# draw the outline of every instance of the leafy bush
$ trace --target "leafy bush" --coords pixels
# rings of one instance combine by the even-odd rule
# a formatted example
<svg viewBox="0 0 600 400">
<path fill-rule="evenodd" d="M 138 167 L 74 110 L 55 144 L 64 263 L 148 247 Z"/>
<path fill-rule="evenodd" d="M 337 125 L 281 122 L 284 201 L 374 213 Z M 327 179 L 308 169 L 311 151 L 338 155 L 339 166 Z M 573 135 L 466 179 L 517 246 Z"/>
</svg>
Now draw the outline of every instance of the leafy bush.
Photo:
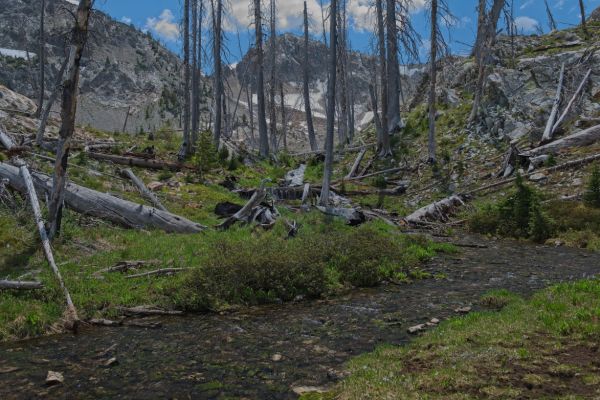
<svg viewBox="0 0 600 400">
<path fill-rule="evenodd" d="M 593 168 L 589 183 L 588 182 L 588 187 L 584 195 L 584 200 L 587 205 L 594 208 L 600 208 L 600 168 L 597 163 Z"/>
<path fill-rule="evenodd" d="M 196 166 L 200 175 L 204 175 L 212 169 L 216 167 L 218 162 L 217 157 L 217 150 L 213 142 L 211 131 L 200 132 L 196 151 L 192 159 L 192 163 Z"/>
</svg>

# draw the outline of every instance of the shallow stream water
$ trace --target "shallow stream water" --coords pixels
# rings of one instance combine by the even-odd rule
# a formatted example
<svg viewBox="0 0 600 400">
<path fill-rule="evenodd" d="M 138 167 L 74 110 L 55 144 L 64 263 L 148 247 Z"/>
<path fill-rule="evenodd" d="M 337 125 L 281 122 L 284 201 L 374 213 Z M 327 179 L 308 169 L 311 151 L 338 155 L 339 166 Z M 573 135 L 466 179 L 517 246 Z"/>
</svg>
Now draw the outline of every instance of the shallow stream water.
<svg viewBox="0 0 600 400">
<path fill-rule="evenodd" d="M 479 247 L 461 247 L 459 254 L 440 256 L 426 265 L 427 272 L 446 274 L 447 280 L 428 279 L 405 285 L 385 285 L 371 290 L 359 290 L 335 299 L 258 307 L 227 315 L 195 315 L 160 319 L 161 327 L 157 329 L 129 327 L 87 329 L 78 335 L 66 334 L 0 345 L 0 399 L 47 398 L 74 398 L 138 399 L 169 398 L 217 399 L 234 398 L 259 399 L 297 399 L 291 388 L 301 386 L 330 386 L 343 375 L 344 363 L 354 356 L 372 350 L 381 343 L 401 344 L 411 340 L 406 328 L 435 318 L 443 319 L 455 315 L 457 307 L 472 306 L 476 308 L 480 296 L 491 289 L 506 289 L 525 295 L 556 282 L 586 278 L 600 273 L 600 254 L 572 249 L 537 246 L 511 241 L 489 241 L 476 237 L 463 237 L 453 241 Z M 50 387 L 44 385 L 48 370 L 62 372 L 65 384 Z M 107 367 L 106 362 L 114 357 L 116 361 Z"/>
</svg>

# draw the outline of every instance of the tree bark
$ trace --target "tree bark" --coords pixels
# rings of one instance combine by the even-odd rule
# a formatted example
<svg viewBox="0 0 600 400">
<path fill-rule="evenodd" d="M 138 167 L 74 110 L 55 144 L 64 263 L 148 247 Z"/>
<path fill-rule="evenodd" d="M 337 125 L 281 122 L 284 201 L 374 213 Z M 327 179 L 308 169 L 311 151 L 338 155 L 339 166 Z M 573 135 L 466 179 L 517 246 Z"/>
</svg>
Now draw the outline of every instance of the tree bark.
<svg viewBox="0 0 600 400">
<path fill-rule="evenodd" d="M 193 153 L 197 141 L 199 130 L 198 132 L 199 116 L 199 84 L 198 61 L 199 57 L 198 40 L 199 33 L 198 20 L 198 0 L 191 0 L 192 29 L 192 88 L 191 95 L 192 93 L 191 106 L 191 130 L 190 149 L 189 154 Z"/>
<path fill-rule="evenodd" d="M 40 116 L 40 121 L 38 129 L 36 136 L 36 144 L 41 147 L 43 146 L 44 138 L 45 131 L 52 107 L 57 99 L 59 94 L 62 87 L 62 80 L 66 69 L 69 62 L 70 57 L 71 56 L 67 55 L 59 71 L 57 81 L 53 89 L 50 97 L 46 103 Z"/>
<path fill-rule="evenodd" d="M 366 146 L 364 149 L 360 151 L 355 160 L 349 172 L 346 176 L 345 179 L 349 179 L 355 176 L 356 173 L 366 153 L 367 149 Z"/>
<path fill-rule="evenodd" d="M 348 113 L 346 63 L 346 45 L 346 0 L 341 0 L 338 13 L 338 36 L 339 40 L 338 53 L 338 61 L 337 65 L 338 69 L 337 73 L 339 92 L 339 112 L 340 112 L 338 124 L 338 145 L 342 148 L 348 144 Z"/>
<path fill-rule="evenodd" d="M 179 154 L 180 161 L 183 161 L 191 153 L 190 132 L 190 113 L 191 109 L 190 98 L 190 34 L 189 30 L 190 26 L 190 0 L 184 0 L 183 7 L 183 53 L 184 59 L 183 63 L 184 73 L 184 84 L 183 93 L 184 97 L 183 124 L 183 139 L 182 148 Z"/>
<path fill-rule="evenodd" d="M 269 35 L 269 70 L 270 74 L 269 83 L 269 124 L 270 146 L 271 150 L 275 153 L 277 152 L 277 130 L 276 97 L 276 89 L 277 85 L 276 80 L 276 23 L 276 15 L 275 0 L 270 0 Z"/>
<path fill-rule="evenodd" d="M 398 49 L 398 29 L 396 21 L 396 4 L 395 0 L 386 0 L 387 4 L 386 20 L 387 32 L 387 73 L 388 95 L 388 127 L 387 129 L 390 134 L 396 132 L 401 124 L 399 98 L 399 72 Z M 383 156 L 391 155 L 391 150 L 385 149 Z"/>
<path fill-rule="evenodd" d="M 450 197 L 426 206 L 414 212 L 405 218 L 404 220 L 410 224 L 416 225 L 430 221 L 442 221 L 444 222 L 448 220 L 448 216 L 457 208 L 464 205 L 464 201 L 458 196 L 452 196 Z"/>
<path fill-rule="evenodd" d="M 314 151 L 318 150 L 318 145 L 315 134 L 313 121 L 309 87 L 309 68 L 310 64 L 309 53 L 309 37 L 308 14 L 306 1 L 304 1 L 304 55 L 303 78 L 303 92 L 307 127 L 309 142 L 311 150 Z"/>
<path fill-rule="evenodd" d="M 79 78 L 79 69 L 84 48 L 87 40 L 89 21 L 93 0 L 80 0 L 77 12 L 76 23 L 72 35 L 70 57 L 65 80 L 63 84 L 62 106 L 61 115 L 62 120 L 59 135 L 53 179 L 53 186 L 48 207 L 50 239 L 54 237 L 60 230 L 62 214 L 62 206 L 67 178 L 68 159 L 70 151 L 72 137 L 74 132 L 78 98 Z"/>
<path fill-rule="evenodd" d="M 585 14 L 585 9 L 583 0 L 579 0 L 579 4 L 581 17 L 581 23 L 584 36 L 587 40 L 589 37 L 589 33 L 587 27 L 586 19 Z"/>
<path fill-rule="evenodd" d="M 78 213 L 106 220 L 128 228 L 154 228 L 173 233 L 196 233 L 206 229 L 206 227 L 174 214 L 118 198 L 71 183 L 67 183 L 64 193 L 64 202 L 67 207 Z M 9 185 L 14 189 L 22 193 L 27 193 L 25 185 L 20 177 L 18 169 L 5 163 L 0 163 L 0 176 L 9 180 Z M 33 173 L 33 182 L 38 195 L 43 195 L 52 190 L 52 178 L 39 173 Z"/>
<path fill-rule="evenodd" d="M 130 157 L 100 153 L 90 152 L 86 152 L 87 156 L 93 159 L 110 162 L 121 165 L 133 166 L 152 169 L 168 169 L 174 171 L 179 171 L 179 170 L 192 167 L 182 163 L 176 163 L 165 161 L 135 157 Z"/>
<path fill-rule="evenodd" d="M 436 164 L 436 140 L 435 136 L 436 126 L 436 96 L 437 60 L 437 38 L 438 0 L 431 0 L 431 39 L 430 62 L 430 81 L 428 105 L 429 109 L 429 122 L 428 155 L 428 161 L 432 164 Z"/>
<path fill-rule="evenodd" d="M 554 131 L 554 127 L 559 109 L 560 104 L 564 78 L 565 64 L 563 61 L 561 68 L 556 92 L 551 112 L 547 122 L 547 124 L 542 137 L 541 143 L 546 143 L 551 142 Z"/>
<path fill-rule="evenodd" d="M 284 151 L 287 151 L 287 126 L 285 106 L 285 97 L 283 85 L 283 82 L 280 82 L 279 86 L 280 90 L 281 110 L 281 135 L 283 142 L 283 147 Z"/>
<path fill-rule="evenodd" d="M 264 59 L 263 48 L 261 4 L 261 0 L 254 0 L 255 27 L 257 64 L 258 69 L 257 74 L 258 119 L 259 133 L 259 152 L 260 156 L 265 158 L 269 156 L 269 145 L 266 118 L 264 86 Z"/>
<path fill-rule="evenodd" d="M 573 134 L 523 153 L 524 156 L 536 156 L 542 154 L 556 154 L 559 150 L 572 147 L 581 147 L 590 145 L 600 140 L 600 124 L 583 131 Z"/>
<path fill-rule="evenodd" d="M 584 77 L 581 82 L 579 86 L 569 102 L 561 115 L 557 120 L 552 129 L 552 135 L 557 130 L 564 121 L 573 105 L 581 93 L 591 74 L 592 70 L 593 69 L 589 69 Z"/>
<path fill-rule="evenodd" d="M 31 281 L 18 281 L 0 280 L 0 290 L 32 290 L 43 289 L 43 285 L 41 282 Z"/>
<path fill-rule="evenodd" d="M 330 38 L 329 61 L 329 70 L 327 100 L 327 129 L 325 145 L 325 157 L 323 183 L 319 203 L 322 206 L 328 206 L 330 199 L 330 187 L 333 168 L 333 157 L 335 113 L 336 91 L 337 55 L 337 0 L 331 0 L 330 5 Z"/>
<path fill-rule="evenodd" d="M 45 21 L 45 0 L 40 0 L 40 4 L 39 47 L 38 61 L 39 73 L 39 85 L 38 102 L 35 117 L 39 118 L 42 112 L 44 100 L 45 90 Z"/>
</svg>

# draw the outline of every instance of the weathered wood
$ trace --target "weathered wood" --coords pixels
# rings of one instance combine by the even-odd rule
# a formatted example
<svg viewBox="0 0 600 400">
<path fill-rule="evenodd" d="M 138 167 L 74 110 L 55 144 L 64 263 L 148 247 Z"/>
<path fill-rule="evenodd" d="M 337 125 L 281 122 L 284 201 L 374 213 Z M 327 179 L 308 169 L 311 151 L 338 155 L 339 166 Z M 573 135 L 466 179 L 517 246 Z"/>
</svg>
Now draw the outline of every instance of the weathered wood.
<svg viewBox="0 0 600 400">
<path fill-rule="evenodd" d="M 321 206 L 317 206 L 316 208 L 323 213 L 327 215 L 338 217 L 345 219 L 349 225 L 354 226 L 359 225 L 365 222 L 366 218 L 363 212 L 354 208 L 331 207 Z"/>
<path fill-rule="evenodd" d="M 552 128 L 552 136 L 557 129 L 558 129 L 569 113 L 571 108 L 581 93 L 585 85 L 591 74 L 592 70 L 593 69 L 589 69 L 580 84 L 576 91 L 560 116 Z"/>
<path fill-rule="evenodd" d="M 41 238 L 43 250 L 46 258 L 64 294 L 67 306 L 66 315 L 66 321 L 67 325 L 70 329 L 76 326 L 79 319 L 77 311 L 57 265 L 56 265 L 48 236 L 46 230 L 33 181 L 27 166 L 23 163 L 19 168 L 20 175 L 22 178 L 33 212 L 36 224 Z"/>
<path fill-rule="evenodd" d="M 91 152 L 87 152 L 86 155 L 91 158 L 102 161 L 108 161 L 115 164 L 140 167 L 142 168 L 155 169 L 167 169 L 177 171 L 187 168 L 188 169 L 193 169 L 193 167 L 184 164 L 165 161 L 142 158 L 122 156 Z"/>
<path fill-rule="evenodd" d="M 147 199 L 148 199 L 153 206 L 163 211 L 168 211 L 162 204 L 156 195 L 150 191 L 142 181 L 136 176 L 132 170 L 128 168 L 129 169 L 122 170 L 121 173 L 124 176 L 130 179 L 138 189 L 141 194 Z"/>
<path fill-rule="evenodd" d="M 306 183 L 304 186 L 301 200 L 301 204 L 304 205 L 306 204 L 309 199 L 309 196 L 311 192 L 311 188 L 310 183 Z"/>
<path fill-rule="evenodd" d="M 306 169 L 306 164 L 302 164 L 296 169 L 288 172 L 285 177 L 285 181 L 287 185 L 292 187 L 299 186 L 303 186 L 304 182 L 304 177 Z"/>
<path fill-rule="evenodd" d="M 450 214 L 456 209 L 464 205 L 464 200 L 459 196 L 455 195 L 450 197 L 433 203 L 419 209 L 408 216 L 404 218 L 407 223 L 416 225 L 430 221 L 447 221 Z"/>
<path fill-rule="evenodd" d="M 121 261 L 117 263 L 113 266 L 98 271 L 93 274 L 95 275 L 99 275 L 103 273 L 116 272 L 125 272 L 137 269 L 143 266 L 150 265 L 155 265 L 160 264 L 161 260 L 136 260 L 134 261 Z"/>
<path fill-rule="evenodd" d="M 154 315 L 182 315 L 183 313 L 182 311 L 166 310 L 157 309 L 144 307 L 145 306 L 138 306 L 136 307 L 118 307 L 118 310 L 123 313 L 129 315 L 143 315 L 147 316 Z"/>
<path fill-rule="evenodd" d="M 557 89 L 552 109 L 544 132 L 542 138 L 541 143 L 547 143 L 551 141 L 554 132 L 553 127 L 554 127 L 560 103 L 562 90 L 563 86 L 564 76 L 565 64 L 563 61 L 561 68 Z"/>
<path fill-rule="evenodd" d="M 116 224 L 131 228 L 154 228 L 176 233 L 196 233 L 206 229 L 206 227 L 182 217 L 174 214 L 121 199 L 71 183 L 67 183 L 64 201 L 67 207 L 79 213 L 107 220 Z M 16 190 L 25 193 L 27 189 L 19 175 L 18 169 L 5 163 L 0 163 L 0 177 L 7 178 L 11 187 Z M 38 194 L 43 195 L 52 190 L 52 179 L 40 173 L 33 173 L 33 181 Z"/>
<path fill-rule="evenodd" d="M 0 290 L 33 290 L 42 289 L 44 285 L 40 282 L 34 281 L 18 281 L 0 280 Z"/>
<path fill-rule="evenodd" d="M 393 168 L 385 170 L 374 172 L 372 173 L 359 176 L 350 178 L 339 179 L 332 182 L 333 183 L 338 183 L 342 181 L 351 181 L 362 180 L 367 178 L 384 174 L 388 174 L 395 173 L 405 170 L 405 168 L 399 167 L 395 168 Z"/>
<path fill-rule="evenodd" d="M 1 127 L 0 128 L 0 143 L 4 146 L 6 150 L 11 150 L 16 146 L 13 141 L 11 137 L 3 131 Z"/>
<path fill-rule="evenodd" d="M 590 145 L 600 140 L 600 125 L 597 125 L 582 131 L 565 137 L 547 144 L 522 153 L 522 156 L 530 157 L 545 154 L 555 154 L 560 150 L 571 147 L 582 147 Z"/>
<path fill-rule="evenodd" d="M 360 151 L 355 160 L 351 169 L 347 175 L 346 175 L 345 179 L 349 179 L 353 177 L 356 173 L 367 151 L 366 147 Z"/>
<path fill-rule="evenodd" d="M 217 228 L 222 229 L 227 229 L 235 223 L 239 221 L 249 223 L 252 217 L 253 211 L 258 206 L 265 200 L 266 194 L 265 184 L 267 180 L 263 180 L 260 187 L 253 194 L 249 201 L 236 213 L 217 226 Z"/>
</svg>

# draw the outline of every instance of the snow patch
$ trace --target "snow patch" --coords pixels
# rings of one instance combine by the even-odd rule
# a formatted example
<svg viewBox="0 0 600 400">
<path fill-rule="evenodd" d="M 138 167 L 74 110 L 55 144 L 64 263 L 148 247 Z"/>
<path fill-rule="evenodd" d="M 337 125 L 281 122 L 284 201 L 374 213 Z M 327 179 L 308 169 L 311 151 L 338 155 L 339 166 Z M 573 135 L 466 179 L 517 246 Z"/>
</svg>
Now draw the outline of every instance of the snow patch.
<svg viewBox="0 0 600 400">
<path fill-rule="evenodd" d="M 10 49 L 6 48 L 0 48 L 0 53 L 1 55 L 15 58 L 28 59 L 32 58 L 36 56 L 36 54 L 21 50 Z"/>
</svg>

